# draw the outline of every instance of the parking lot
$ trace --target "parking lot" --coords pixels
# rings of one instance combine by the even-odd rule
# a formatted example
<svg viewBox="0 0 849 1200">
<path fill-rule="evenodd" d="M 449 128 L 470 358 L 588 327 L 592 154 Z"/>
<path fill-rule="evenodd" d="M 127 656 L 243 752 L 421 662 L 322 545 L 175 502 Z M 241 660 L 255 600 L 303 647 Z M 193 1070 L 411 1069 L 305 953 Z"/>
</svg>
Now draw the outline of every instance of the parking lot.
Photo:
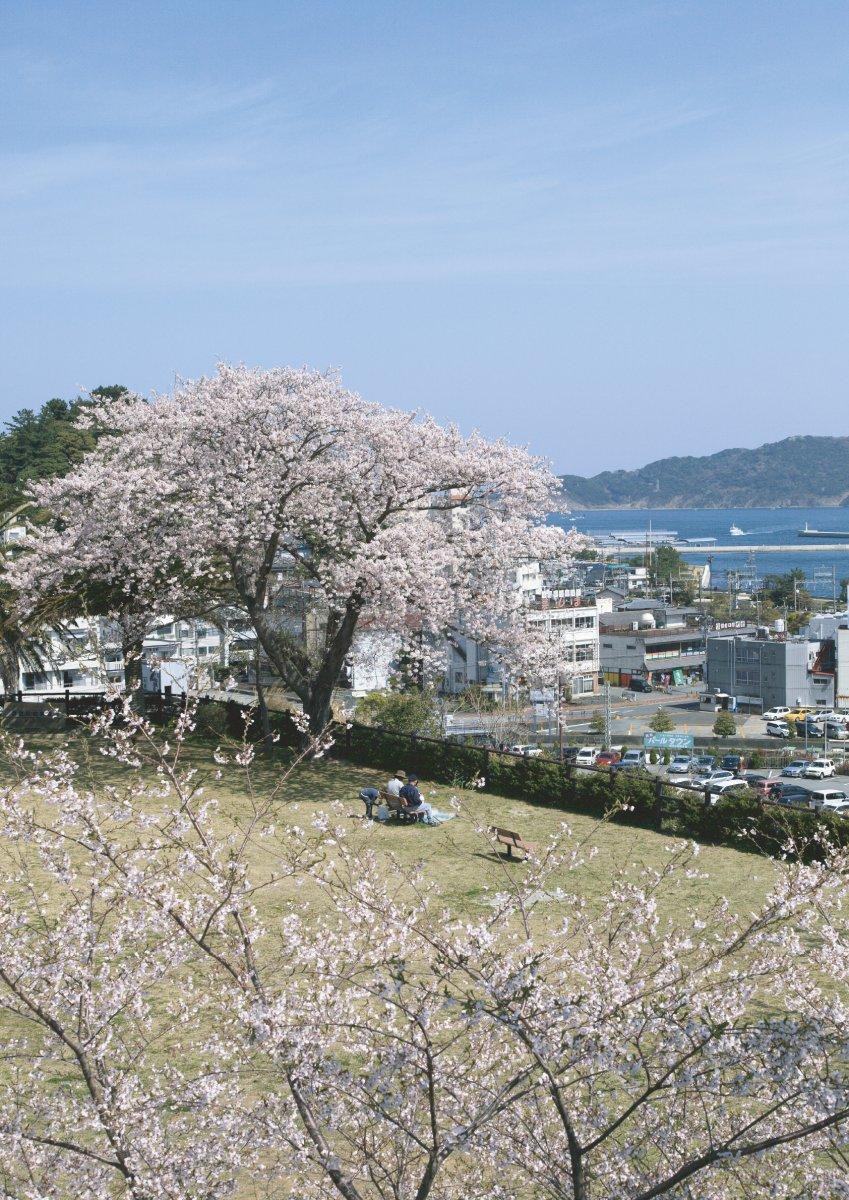
<svg viewBox="0 0 849 1200">
<path fill-rule="evenodd" d="M 823 789 L 843 791 L 849 799 L 849 774 L 836 774 L 825 779 L 802 777 L 789 777 L 783 776 L 780 768 L 772 769 L 746 770 L 746 774 L 772 780 L 779 780 L 812 793 Z M 671 786 L 681 786 L 688 775 L 670 775 L 666 766 L 659 763 L 649 765 L 644 769 L 651 775 L 660 777 Z M 717 755 L 715 766 L 719 769 L 721 755 Z M 576 767 L 580 771 L 591 769 Z"/>
</svg>

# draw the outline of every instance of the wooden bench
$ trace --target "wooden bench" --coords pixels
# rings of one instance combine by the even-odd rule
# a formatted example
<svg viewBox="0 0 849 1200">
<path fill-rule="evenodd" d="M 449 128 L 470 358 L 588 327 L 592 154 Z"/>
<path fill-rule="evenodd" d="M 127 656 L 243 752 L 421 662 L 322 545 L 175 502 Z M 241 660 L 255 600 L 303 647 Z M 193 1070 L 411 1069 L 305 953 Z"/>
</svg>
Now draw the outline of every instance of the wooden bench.
<svg viewBox="0 0 849 1200">
<path fill-rule="evenodd" d="M 489 831 L 495 838 L 498 843 L 506 847 L 507 851 L 507 858 L 513 859 L 513 849 L 522 850 L 525 855 L 532 853 L 535 849 L 535 845 L 527 842 L 518 834 L 512 831 L 497 827 L 490 827 Z"/>
<path fill-rule="evenodd" d="M 379 802 L 385 804 L 389 812 L 391 817 L 403 822 L 410 822 L 414 823 L 420 820 L 422 814 L 409 811 L 398 797 L 394 797 L 389 795 L 384 787 L 379 792 Z"/>
</svg>

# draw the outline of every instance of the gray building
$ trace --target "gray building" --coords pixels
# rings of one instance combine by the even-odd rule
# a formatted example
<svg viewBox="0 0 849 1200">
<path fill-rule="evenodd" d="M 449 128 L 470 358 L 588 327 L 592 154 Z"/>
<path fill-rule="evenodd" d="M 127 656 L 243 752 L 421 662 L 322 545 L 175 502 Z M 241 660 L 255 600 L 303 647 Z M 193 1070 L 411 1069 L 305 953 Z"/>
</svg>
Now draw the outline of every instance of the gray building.
<svg viewBox="0 0 849 1200">
<path fill-rule="evenodd" d="M 700 630 L 682 628 L 662 629 L 654 628 L 615 629 L 602 627 L 599 637 L 601 670 L 608 682 L 626 687 L 634 675 L 657 681 L 664 675 L 672 676 L 674 672 L 682 672 L 684 677 L 701 676 L 705 658 L 704 636 Z"/>
<path fill-rule="evenodd" d="M 753 637 L 707 637 L 706 685 L 709 691 L 724 693 L 737 698 L 738 703 L 766 710 L 775 706 L 832 708 L 835 700 L 835 665 L 834 642 L 797 639 L 777 640 Z"/>
</svg>

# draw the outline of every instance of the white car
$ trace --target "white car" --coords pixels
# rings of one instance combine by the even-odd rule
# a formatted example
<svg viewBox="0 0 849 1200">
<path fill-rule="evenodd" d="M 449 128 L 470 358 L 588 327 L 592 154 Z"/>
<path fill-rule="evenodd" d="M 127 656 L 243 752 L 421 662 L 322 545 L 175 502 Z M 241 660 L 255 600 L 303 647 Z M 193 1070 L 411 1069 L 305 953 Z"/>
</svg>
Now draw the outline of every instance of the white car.
<svg viewBox="0 0 849 1200">
<path fill-rule="evenodd" d="M 591 766 L 595 765 L 597 759 L 600 751 L 597 747 L 587 746 L 580 749 L 575 759 L 576 766 Z"/>
<path fill-rule="evenodd" d="M 826 732 L 829 739 L 841 741 L 849 739 L 849 730 L 844 722 L 839 722 L 826 721 Z"/>
<path fill-rule="evenodd" d="M 718 785 L 730 782 L 741 783 L 730 771 L 714 769 L 704 769 L 694 772 L 687 780 L 676 781 L 676 787 L 699 791 L 709 790 L 714 791 Z"/>
<path fill-rule="evenodd" d="M 775 736 L 783 738 L 790 738 L 790 731 L 789 727 L 785 722 L 777 720 L 768 720 L 766 726 L 766 733 L 771 736 Z"/>
<path fill-rule="evenodd" d="M 835 811 L 840 809 L 849 802 L 849 795 L 844 791 L 830 788 L 809 791 L 811 798 L 810 803 L 812 807 Z"/>
<path fill-rule="evenodd" d="M 789 707 L 781 706 L 776 706 L 762 714 L 762 719 L 766 721 L 778 721 L 783 720 L 786 715 L 791 711 Z"/>
<path fill-rule="evenodd" d="M 538 757 L 542 755 L 543 751 L 537 744 L 514 744 L 509 747 L 509 752 L 513 754 L 518 754 L 527 757 Z"/>
<path fill-rule="evenodd" d="M 830 777 L 836 774 L 836 769 L 832 760 L 825 758 L 819 758 L 812 761 L 805 769 L 803 773 L 806 778 L 818 778 L 822 779 Z"/>
<path fill-rule="evenodd" d="M 738 791 L 746 791 L 750 788 L 746 782 L 740 779 L 733 777 L 729 779 L 720 779 L 707 782 L 707 789 L 712 796 L 723 795 L 729 792 Z"/>
</svg>

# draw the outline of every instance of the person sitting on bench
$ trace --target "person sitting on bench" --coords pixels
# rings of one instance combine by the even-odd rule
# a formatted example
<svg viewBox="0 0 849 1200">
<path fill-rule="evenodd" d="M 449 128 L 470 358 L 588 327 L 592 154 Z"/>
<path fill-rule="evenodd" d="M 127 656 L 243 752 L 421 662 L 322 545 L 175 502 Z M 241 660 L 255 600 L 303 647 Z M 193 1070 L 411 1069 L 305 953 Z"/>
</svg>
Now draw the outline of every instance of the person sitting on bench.
<svg viewBox="0 0 849 1200">
<path fill-rule="evenodd" d="M 407 783 L 400 790 L 400 799 L 406 811 L 412 815 L 430 817 L 431 808 L 424 800 L 420 791 L 417 786 L 418 780 L 416 774 L 409 774 Z"/>
<path fill-rule="evenodd" d="M 388 782 L 385 789 L 387 797 L 396 799 L 400 798 L 401 790 L 407 779 L 406 772 L 398 770 L 395 774 Z"/>
</svg>

